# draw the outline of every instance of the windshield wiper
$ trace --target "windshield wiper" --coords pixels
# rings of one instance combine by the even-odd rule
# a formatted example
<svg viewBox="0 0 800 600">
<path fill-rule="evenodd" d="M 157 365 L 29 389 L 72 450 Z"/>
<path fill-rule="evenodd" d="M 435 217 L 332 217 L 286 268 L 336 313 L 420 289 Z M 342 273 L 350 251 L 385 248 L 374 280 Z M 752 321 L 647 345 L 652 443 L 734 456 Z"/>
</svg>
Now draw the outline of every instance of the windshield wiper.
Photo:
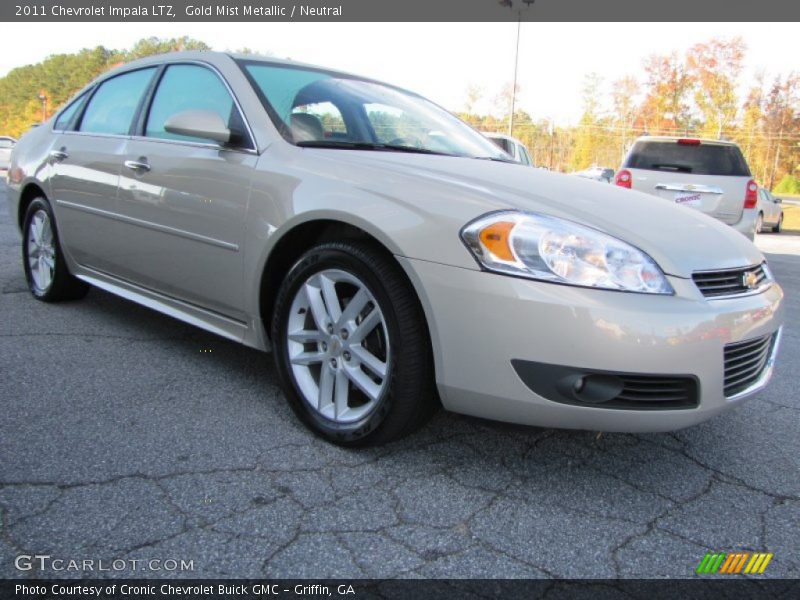
<svg viewBox="0 0 800 600">
<path fill-rule="evenodd" d="M 414 153 L 438 155 L 445 156 L 456 156 L 447 153 L 411 146 L 384 144 L 378 143 L 330 140 L 308 140 L 296 142 L 296 145 L 301 147 L 341 149 L 379 151 Z"/>
<path fill-rule="evenodd" d="M 483 156 L 475 156 L 474 159 L 479 160 L 485 160 L 499 162 L 517 164 L 513 160 L 501 157 Z"/>
</svg>

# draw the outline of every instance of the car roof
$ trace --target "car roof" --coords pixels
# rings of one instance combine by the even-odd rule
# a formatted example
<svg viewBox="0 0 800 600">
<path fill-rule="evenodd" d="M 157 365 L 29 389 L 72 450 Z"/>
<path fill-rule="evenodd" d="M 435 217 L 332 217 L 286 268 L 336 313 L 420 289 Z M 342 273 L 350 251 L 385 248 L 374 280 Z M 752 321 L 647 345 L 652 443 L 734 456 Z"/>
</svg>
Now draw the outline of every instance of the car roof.
<svg viewBox="0 0 800 600">
<path fill-rule="evenodd" d="M 637 139 L 636 142 L 644 141 L 667 142 L 677 142 L 678 140 L 687 139 L 697 140 L 703 144 L 716 145 L 737 146 L 736 143 L 728 140 L 701 138 L 694 137 L 690 135 L 684 136 L 642 136 Z"/>
<path fill-rule="evenodd" d="M 317 71 L 334 77 L 351 78 L 372 82 L 398 89 L 414 95 L 418 94 L 395 85 L 362 75 L 289 59 L 283 59 L 270 56 L 232 52 L 204 51 L 179 51 L 154 55 L 135 60 L 121 65 L 105 74 L 102 78 L 149 65 L 172 62 L 193 61 L 206 62 L 215 66 L 229 64 L 231 60 L 236 61 L 248 61 L 261 63 L 269 65 L 299 68 Z"/>
<path fill-rule="evenodd" d="M 96 84 L 119 74 L 139 68 L 166 63 L 188 61 L 204 62 L 218 68 L 225 66 L 229 66 L 231 61 L 251 61 L 269 65 L 291 67 L 312 70 L 334 77 L 346 78 L 379 84 L 408 94 L 422 98 L 418 93 L 399 86 L 369 77 L 289 59 L 282 59 L 269 56 L 231 52 L 205 51 L 178 51 L 153 55 L 122 64 L 98 77 L 87 85 L 81 92 Z"/>
</svg>

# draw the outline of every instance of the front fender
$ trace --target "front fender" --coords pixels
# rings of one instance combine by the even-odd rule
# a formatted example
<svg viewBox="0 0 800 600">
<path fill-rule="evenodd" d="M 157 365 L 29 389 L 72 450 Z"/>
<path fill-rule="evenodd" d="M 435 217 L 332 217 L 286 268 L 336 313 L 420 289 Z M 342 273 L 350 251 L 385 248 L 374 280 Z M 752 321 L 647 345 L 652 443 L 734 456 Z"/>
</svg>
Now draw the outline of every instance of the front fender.
<svg viewBox="0 0 800 600">
<path fill-rule="evenodd" d="M 271 252 L 289 232 L 304 224 L 319 220 L 339 222 L 361 229 L 374 238 L 395 255 L 475 270 L 478 266 L 461 241 L 458 233 L 468 219 L 457 211 L 434 214 L 420 203 L 405 202 L 393 197 L 345 183 L 336 184 L 330 177 L 308 178 L 306 173 L 302 179 L 284 174 L 271 173 L 267 176 L 259 175 L 254 182 L 249 204 L 244 247 L 245 276 L 245 289 L 250 290 L 247 309 L 249 314 L 259 315 L 260 281 Z"/>
</svg>

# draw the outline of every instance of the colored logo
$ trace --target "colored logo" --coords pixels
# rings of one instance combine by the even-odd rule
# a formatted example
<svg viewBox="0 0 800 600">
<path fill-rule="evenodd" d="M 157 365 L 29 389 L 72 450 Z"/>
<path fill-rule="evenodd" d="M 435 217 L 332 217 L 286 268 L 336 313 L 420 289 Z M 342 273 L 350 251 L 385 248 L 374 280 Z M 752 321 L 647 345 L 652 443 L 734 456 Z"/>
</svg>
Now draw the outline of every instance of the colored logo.
<svg viewBox="0 0 800 600">
<path fill-rule="evenodd" d="M 773 557 L 773 553 L 758 553 L 741 552 L 737 553 L 706 553 L 696 570 L 696 574 L 762 574 Z"/>
<path fill-rule="evenodd" d="M 750 289 L 754 289 L 758 287 L 758 279 L 757 274 L 751 271 L 744 274 L 743 277 L 743 285 Z"/>
</svg>

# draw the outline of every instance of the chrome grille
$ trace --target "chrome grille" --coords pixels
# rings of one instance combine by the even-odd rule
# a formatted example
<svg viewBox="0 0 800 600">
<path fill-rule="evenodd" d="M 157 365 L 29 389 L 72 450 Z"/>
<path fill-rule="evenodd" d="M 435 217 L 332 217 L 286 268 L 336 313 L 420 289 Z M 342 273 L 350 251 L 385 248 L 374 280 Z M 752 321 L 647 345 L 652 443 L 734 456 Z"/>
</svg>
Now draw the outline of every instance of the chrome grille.
<svg viewBox="0 0 800 600">
<path fill-rule="evenodd" d="M 743 391 L 758 381 L 770 357 L 773 345 L 774 335 L 768 335 L 762 337 L 726 345 L 724 351 L 724 392 L 726 397 L 731 397 Z"/>
<path fill-rule="evenodd" d="M 761 287 L 770 280 L 769 273 L 764 264 L 744 268 L 713 271 L 695 272 L 692 277 L 697 287 L 705 297 L 718 297 L 749 293 Z"/>
</svg>

